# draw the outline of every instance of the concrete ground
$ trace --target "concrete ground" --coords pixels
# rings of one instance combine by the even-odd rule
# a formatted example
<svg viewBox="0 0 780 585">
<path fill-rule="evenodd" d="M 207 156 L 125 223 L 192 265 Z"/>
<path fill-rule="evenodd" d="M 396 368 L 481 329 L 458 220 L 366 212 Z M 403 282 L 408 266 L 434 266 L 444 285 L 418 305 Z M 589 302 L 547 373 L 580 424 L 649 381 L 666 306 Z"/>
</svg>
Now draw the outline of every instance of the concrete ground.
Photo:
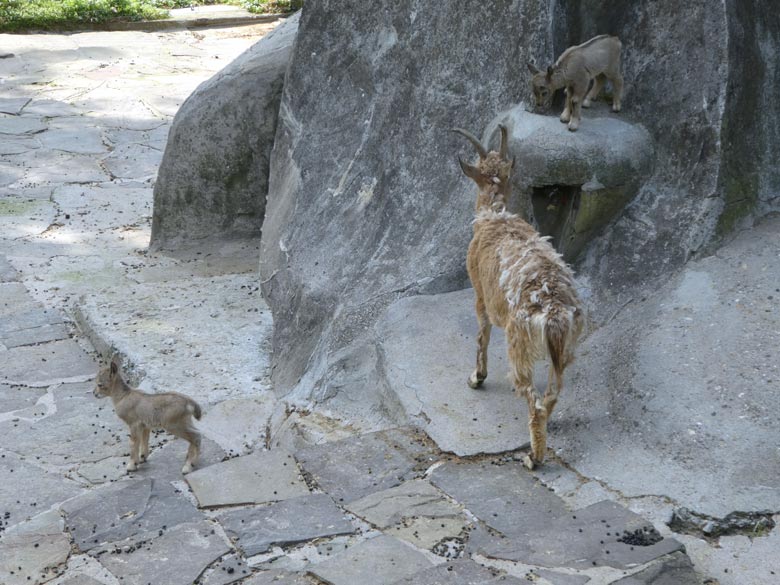
<svg viewBox="0 0 780 585">
<path fill-rule="evenodd" d="M 221 29 L 2 36 L 3 49 L 16 55 L 0 61 L 0 583 L 105 584 L 153 582 L 157 585 L 249 583 L 343 584 L 362 583 L 698 583 L 682 544 L 701 575 L 715 576 L 724 585 L 769 583 L 776 570 L 777 532 L 768 528 L 717 538 L 674 533 L 666 523 L 676 503 L 660 494 L 649 496 L 611 484 L 605 462 L 583 459 L 563 427 L 560 457 L 531 475 L 516 460 L 525 438 L 512 436 L 511 424 L 525 425 L 497 369 L 480 405 L 471 396 L 450 408 L 436 397 L 454 394 L 438 382 L 449 375 L 460 393 L 466 374 L 444 367 L 435 381 L 408 376 L 404 368 L 428 368 L 406 358 L 405 332 L 390 317 L 382 325 L 388 355 L 393 356 L 399 399 L 413 421 L 428 429 L 430 437 L 410 428 L 360 434 L 358 421 L 336 421 L 324 413 L 294 412 L 274 400 L 267 373 L 271 317 L 258 293 L 256 241 L 214 243 L 168 256 L 149 253 L 152 188 L 173 115 L 188 93 L 275 26 L 267 24 Z M 118 351 L 131 381 L 152 392 L 174 388 L 203 403 L 204 450 L 197 470 L 185 478 L 179 473 L 186 446 L 162 433 L 153 438 L 151 460 L 136 473 L 126 474 L 127 432 L 108 404 L 91 396 L 99 356 Z M 471 352 L 468 291 L 463 291 L 463 314 L 452 322 L 454 340 Z M 502 417 L 501 430 L 490 437 L 478 434 L 481 425 L 458 422 L 477 408 L 475 419 Z M 422 310 L 410 301 L 393 309 L 400 315 Z"/>
</svg>

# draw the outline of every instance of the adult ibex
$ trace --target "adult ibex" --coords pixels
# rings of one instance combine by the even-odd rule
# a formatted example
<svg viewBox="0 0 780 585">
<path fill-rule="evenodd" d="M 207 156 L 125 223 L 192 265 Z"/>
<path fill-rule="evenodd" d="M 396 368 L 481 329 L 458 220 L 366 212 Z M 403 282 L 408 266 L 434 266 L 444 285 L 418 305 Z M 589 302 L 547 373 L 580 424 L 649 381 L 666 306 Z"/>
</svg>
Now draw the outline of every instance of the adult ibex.
<svg viewBox="0 0 780 585">
<path fill-rule="evenodd" d="M 513 385 L 517 394 L 525 397 L 528 401 L 531 454 L 523 460 L 529 469 L 542 462 L 546 451 L 547 421 L 553 410 L 562 387 L 564 369 L 573 359 L 573 351 L 583 325 L 583 315 L 575 288 L 573 274 L 549 242 L 521 217 L 506 210 L 506 204 L 511 191 L 510 180 L 515 161 L 507 159 L 507 129 L 502 125 L 500 151 L 488 151 L 473 135 L 463 129 L 453 129 L 474 144 L 480 159 L 474 167 L 459 159 L 463 173 L 477 184 L 476 216 L 473 225 L 473 237 L 468 248 L 467 269 L 476 297 L 476 313 L 479 326 L 476 366 L 468 381 L 470 387 L 477 389 L 487 376 L 487 352 L 492 324 L 505 329 Z M 547 389 L 541 398 L 533 385 L 534 362 L 548 355 L 551 361 Z"/>
<path fill-rule="evenodd" d="M 568 123 L 568 130 L 577 131 L 581 116 L 581 107 L 588 108 L 601 91 L 605 80 L 610 80 L 613 87 L 612 111 L 620 112 L 623 86 L 623 79 L 621 73 L 621 42 L 617 37 L 606 35 L 599 35 L 580 45 L 568 48 L 546 72 L 542 72 L 529 62 L 528 67 L 533 75 L 531 83 L 537 107 L 549 108 L 555 90 L 565 87 L 566 105 L 560 117 L 561 122 Z M 587 92 L 592 79 L 593 87 Z"/>
</svg>

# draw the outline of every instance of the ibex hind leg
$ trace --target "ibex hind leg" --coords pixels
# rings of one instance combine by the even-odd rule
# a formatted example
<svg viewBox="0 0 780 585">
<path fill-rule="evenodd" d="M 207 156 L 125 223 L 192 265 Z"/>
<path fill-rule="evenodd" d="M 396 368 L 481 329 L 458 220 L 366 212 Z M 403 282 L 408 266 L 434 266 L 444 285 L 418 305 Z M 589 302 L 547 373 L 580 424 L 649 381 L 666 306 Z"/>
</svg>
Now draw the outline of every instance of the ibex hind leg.
<svg viewBox="0 0 780 585">
<path fill-rule="evenodd" d="M 569 123 L 571 116 L 572 111 L 571 94 L 570 90 L 567 88 L 564 89 L 565 99 L 565 107 L 560 117 L 560 121 L 563 123 Z"/>
<path fill-rule="evenodd" d="M 606 77 L 602 74 L 598 74 L 594 79 L 593 84 L 590 90 L 583 101 L 582 107 L 587 108 L 591 107 L 592 101 L 597 99 L 603 87 Z"/>
<path fill-rule="evenodd" d="M 140 461 L 143 463 L 147 461 L 149 456 L 150 451 L 149 444 L 150 434 L 150 430 L 147 426 L 142 430 L 141 434 L 140 457 Z"/>
<path fill-rule="evenodd" d="M 476 389 L 480 387 L 487 376 L 488 357 L 487 352 L 492 328 L 483 299 L 478 296 L 476 303 L 476 311 L 479 328 L 477 339 L 477 346 L 476 367 L 474 371 L 468 379 L 468 384 L 472 389 Z"/>
</svg>

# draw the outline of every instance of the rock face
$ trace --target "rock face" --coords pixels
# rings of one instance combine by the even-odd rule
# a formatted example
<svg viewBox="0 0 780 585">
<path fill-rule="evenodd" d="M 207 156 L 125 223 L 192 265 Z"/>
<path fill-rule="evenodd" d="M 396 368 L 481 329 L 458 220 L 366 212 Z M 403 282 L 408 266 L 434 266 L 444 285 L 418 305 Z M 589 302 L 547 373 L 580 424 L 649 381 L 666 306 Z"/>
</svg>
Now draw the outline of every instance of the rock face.
<svg viewBox="0 0 780 585">
<path fill-rule="evenodd" d="M 469 239 L 475 192 L 459 171 L 454 155 L 463 147 L 462 139 L 449 132 L 450 127 L 483 128 L 495 114 L 516 102 L 527 90 L 519 65 L 532 56 L 531 49 L 550 52 L 548 3 L 525 1 L 513 3 L 470 0 L 448 5 L 402 0 L 386 11 L 363 1 L 316 0 L 306 4 L 301 20 L 301 32 L 286 80 L 271 165 L 270 191 L 261 247 L 263 291 L 274 313 L 275 387 L 280 394 L 303 400 L 341 396 L 332 406 L 345 412 L 358 407 L 379 417 L 398 412 L 397 405 L 387 399 L 386 384 L 376 374 L 383 356 L 366 339 L 366 332 L 389 303 L 401 296 L 450 291 L 465 286 L 464 252 Z M 349 393 L 361 400 L 354 408 L 343 399 Z"/>
<path fill-rule="evenodd" d="M 780 21 L 764 1 L 741 3 L 731 0 L 716 7 L 703 0 L 688 3 L 681 13 L 667 0 L 637 6 L 595 2 L 460 2 L 445 6 L 402 0 L 386 11 L 366 2 L 313 0 L 303 10 L 300 35 L 285 82 L 270 177 L 270 194 L 263 231 L 261 262 L 262 288 L 275 317 L 273 382 L 278 395 L 302 402 L 326 402 L 333 411 L 381 426 L 406 415 L 385 375 L 386 359 L 374 327 L 389 304 L 403 296 L 441 293 L 465 287 L 464 256 L 470 232 L 475 187 L 460 174 L 453 157 L 471 147 L 446 131 L 455 124 L 478 133 L 497 115 L 528 96 L 527 59 L 548 63 L 568 46 L 600 33 L 617 34 L 624 41 L 625 111 L 613 118 L 604 102 L 586 112 L 577 141 L 598 130 L 600 117 L 643 125 L 653 142 L 654 162 L 642 154 L 640 164 L 614 168 L 615 186 L 583 176 L 581 186 L 604 192 L 605 206 L 585 209 L 585 223 L 575 226 L 575 252 L 583 250 L 577 271 L 591 284 L 595 318 L 611 315 L 628 292 L 665 277 L 695 254 L 708 249 L 742 220 L 780 207 L 778 172 L 769 162 L 780 147 L 779 118 L 769 103 L 778 77 Z M 611 132 L 593 138 L 607 152 L 615 145 Z M 557 219 L 541 227 L 550 234 L 561 227 Z M 531 146 L 524 155 L 530 163 L 541 154 Z M 512 136 L 513 148 L 523 150 L 521 136 Z"/>
<path fill-rule="evenodd" d="M 211 236 L 258 236 L 263 221 L 270 154 L 276 127 L 282 84 L 297 30 L 298 14 L 286 21 L 211 79 L 201 85 L 182 105 L 174 120 L 155 186 L 152 245 L 158 248 L 175 246 Z"/>
<path fill-rule="evenodd" d="M 734 228 L 780 206 L 780 171 L 770 160 L 777 160 L 780 147 L 780 116 L 771 111 L 775 86 L 780 78 L 780 18 L 768 0 L 728 1 L 715 6 L 703 0 L 686 3 L 684 10 L 675 12 L 673 0 L 638 4 L 564 0 L 556 17 L 554 31 L 555 53 L 598 34 L 616 34 L 622 39 L 625 89 L 623 114 L 645 125 L 656 142 L 656 169 L 624 214 L 591 251 L 586 271 L 623 289 L 663 273 L 705 250 Z"/>
</svg>

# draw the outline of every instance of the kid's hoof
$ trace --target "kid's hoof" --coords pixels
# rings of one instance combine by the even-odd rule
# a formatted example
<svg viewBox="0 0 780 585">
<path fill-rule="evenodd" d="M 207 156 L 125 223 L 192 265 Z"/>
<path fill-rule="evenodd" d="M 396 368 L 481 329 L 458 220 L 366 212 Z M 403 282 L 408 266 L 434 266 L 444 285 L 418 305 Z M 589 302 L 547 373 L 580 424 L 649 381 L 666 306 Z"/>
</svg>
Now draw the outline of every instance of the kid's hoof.
<svg viewBox="0 0 780 585">
<path fill-rule="evenodd" d="M 613 112 L 617 112 L 616 113 L 621 111 L 621 106 L 619 105 L 613 105 L 612 110 Z"/>
<path fill-rule="evenodd" d="M 474 371 L 468 380 L 468 384 L 470 388 L 474 389 L 478 389 L 482 384 L 484 378 L 480 378 Z"/>
<path fill-rule="evenodd" d="M 583 101 L 582 106 L 584 108 L 590 108 L 591 104 L 591 101 L 587 99 Z"/>
<path fill-rule="evenodd" d="M 528 455 L 525 455 L 523 459 L 523 463 L 526 468 L 530 470 L 534 469 L 536 465 L 532 458 Z"/>
<path fill-rule="evenodd" d="M 126 470 L 128 473 L 133 472 L 137 470 L 137 466 L 136 464 L 131 462 L 132 463 L 128 463 Z"/>
<path fill-rule="evenodd" d="M 185 475 L 191 472 L 192 472 L 193 468 L 192 464 L 188 463 L 184 465 L 182 469 L 182 474 L 186 474 Z"/>
<path fill-rule="evenodd" d="M 570 116 L 561 115 L 559 119 L 560 119 L 560 122 L 565 124 L 570 122 Z"/>
<path fill-rule="evenodd" d="M 568 127 L 568 130 L 572 132 L 576 132 L 578 129 L 578 124 L 572 124 L 570 123 Z"/>
</svg>

